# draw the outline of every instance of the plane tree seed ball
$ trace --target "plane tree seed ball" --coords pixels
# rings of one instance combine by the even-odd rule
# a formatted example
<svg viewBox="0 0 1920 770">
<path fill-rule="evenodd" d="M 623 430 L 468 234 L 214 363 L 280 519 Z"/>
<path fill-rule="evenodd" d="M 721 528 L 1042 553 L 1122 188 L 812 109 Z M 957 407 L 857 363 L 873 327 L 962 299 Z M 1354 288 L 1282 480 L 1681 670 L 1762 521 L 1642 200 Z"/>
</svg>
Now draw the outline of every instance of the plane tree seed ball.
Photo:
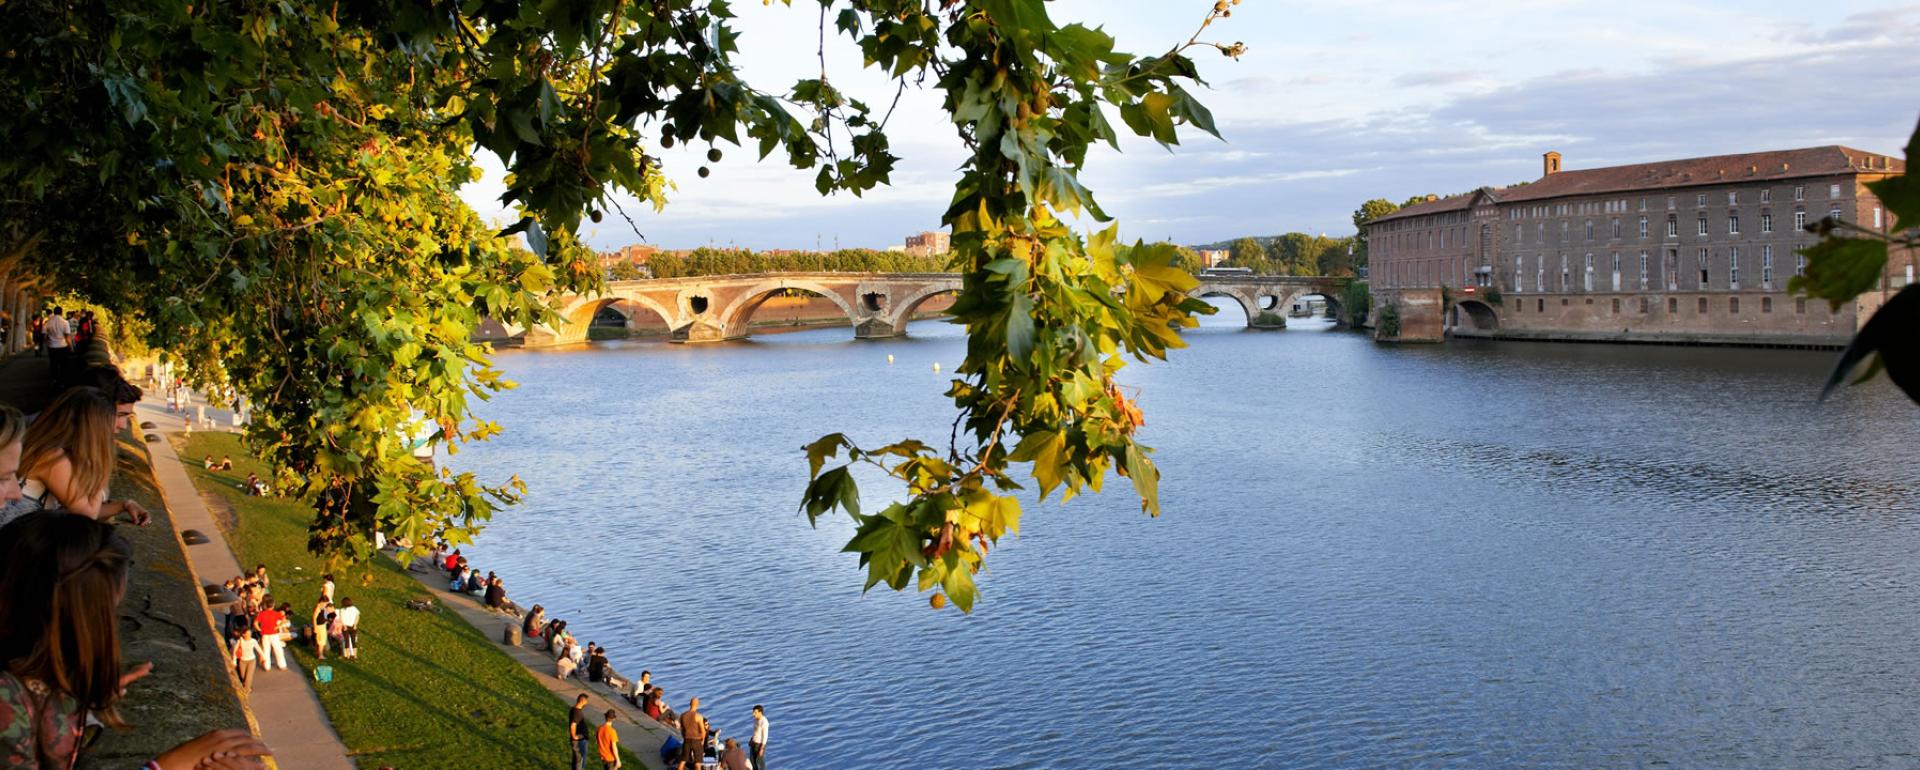
<svg viewBox="0 0 1920 770">
<path fill-rule="evenodd" d="M 710 168 L 703 166 L 698 169 L 698 176 L 702 178 L 707 178 L 710 174 Z"/>
<path fill-rule="evenodd" d="M 712 162 L 717 162 L 721 160 L 723 156 L 722 151 L 717 148 L 710 148 L 707 154 L 707 158 Z"/>
</svg>

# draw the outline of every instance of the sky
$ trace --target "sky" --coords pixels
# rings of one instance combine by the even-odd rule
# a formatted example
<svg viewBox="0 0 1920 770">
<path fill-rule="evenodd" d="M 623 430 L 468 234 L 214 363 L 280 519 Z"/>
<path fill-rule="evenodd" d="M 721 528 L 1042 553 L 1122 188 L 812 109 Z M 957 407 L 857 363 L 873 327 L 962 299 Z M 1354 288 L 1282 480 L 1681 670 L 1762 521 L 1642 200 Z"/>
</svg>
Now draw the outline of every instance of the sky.
<svg viewBox="0 0 1920 770">
<path fill-rule="evenodd" d="M 1452 193 L 1537 179 L 1544 151 L 1561 151 L 1566 169 L 1837 143 L 1899 157 L 1920 116 L 1920 80 L 1911 73 L 1920 56 L 1920 3 L 1633 0 L 1245 0 L 1203 34 L 1202 39 L 1248 46 L 1237 61 L 1202 48 L 1191 51 L 1210 87 L 1196 94 L 1212 110 L 1225 141 L 1190 130 L 1173 152 L 1132 136 L 1090 155 L 1081 179 L 1120 226 L 1122 237 L 1196 244 L 1293 231 L 1351 235 L 1351 212 L 1366 199 Z M 629 198 L 623 204 L 639 231 L 615 215 L 584 233 L 589 244 L 606 251 L 637 242 L 675 249 L 709 245 L 754 248 L 886 247 L 939 224 L 964 154 L 933 90 L 908 87 L 887 130 L 899 162 L 890 186 L 859 197 L 817 195 L 811 174 L 744 148 L 708 165 L 704 146 L 656 151 L 677 188 L 661 214 Z M 817 4 L 740 1 L 734 4 L 742 51 L 737 61 L 748 83 L 775 93 L 818 73 Z M 1146 55 L 1186 41 L 1204 17 L 1212 0 L 1056 0 L 1047 6 L 1056 22 L 1103 26 L 1126 51 Z M 856 99 L 885 105 L 894 91 L 882 74 L 862 69 L 857 47 L 828 36 L 828 78 Z M 482 152 L 486 178 L 463 189 L 463 196 L 490 221 L 514 219 L 498 202 L 500 165 Z"/>
</svg>

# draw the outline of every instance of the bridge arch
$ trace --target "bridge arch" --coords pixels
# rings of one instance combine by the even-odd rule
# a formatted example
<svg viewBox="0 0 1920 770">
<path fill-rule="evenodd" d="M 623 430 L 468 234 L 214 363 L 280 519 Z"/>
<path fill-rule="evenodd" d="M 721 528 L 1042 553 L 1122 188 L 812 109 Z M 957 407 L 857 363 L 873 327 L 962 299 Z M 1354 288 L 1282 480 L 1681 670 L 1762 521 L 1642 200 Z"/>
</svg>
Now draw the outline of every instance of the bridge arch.
<svg viewBox="0 0 1920 770">
<path fill-rule="evenodd" d="M 1233 287 L 1207 283 L 1202 283 L 1188 293 L 1192 296 L 1203 299 L 1216 296 L 1226 297 L 1235 301 L 1243 310 L 1248 325 L 1252 326 L 1261 312 L 1257 298 L 1248 296 L 1246 292 Z"/>
<path fill-rule="evenodd" d="M 891 328 L 904 333 L 907 324 L 911 321 L 921 305 L 937 297 L 958 294 L 960 290 L 958 286 L 930 286 L 921 288 L 905 296 L 904 300 L 894 303 L 891 316 L 888 322 Z"/>
<path fill-rule="evenodd" d="M 638 328 L 651 319 L 658 319 L 658 325 L 669 331 L 673 326 L 673 318 L 664 307 L 651 299 L 644 297 L 614 295 L 601 298 L 595 305 L 592 312 L 588 317 L 589 323 L 598 323 L 612 314 L 616 314 L 622 321 L 622 326 L 629 329 Z"/>
<path fill-rule="evenodd" d="M 766 301 L 782 291 L 796 289 L 827 298 L 844 314 L 850 325 L 858 325 L 863 316 L 838 293 L 825 285 L 809 281 L 779 280 L 759 283 L 742 292 L 724 310 L 719 316 L 728 339 L 744 338 L 748 335 L 753 315 Z"/>
<path fill-rule="evenodd" d="M 1470 328 L 1477 331 L 1489 331 L 1498 329 L 1499 323 L 1496 310 L 1488 304 L 1477 299 L 1463 299 L 1455 302 L 1453 324 L 1457 328 Z"/>
</svg>

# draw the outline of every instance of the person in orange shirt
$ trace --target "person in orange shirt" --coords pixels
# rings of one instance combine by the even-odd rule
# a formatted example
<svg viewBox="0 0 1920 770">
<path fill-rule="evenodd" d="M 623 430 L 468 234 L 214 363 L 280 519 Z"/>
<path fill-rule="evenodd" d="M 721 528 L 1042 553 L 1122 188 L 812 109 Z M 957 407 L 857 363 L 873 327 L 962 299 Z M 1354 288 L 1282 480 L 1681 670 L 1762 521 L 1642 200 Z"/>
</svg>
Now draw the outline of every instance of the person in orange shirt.
<svg viewBox="0 0 1920 770">
<path fill-rule="evenodd" d="M 613 723 L 616 716 L 616 710 L 610 709 L 605 712 L 605 722 L 597 729 L 596 738 L 596 743 L 600 757 L 603 761 L 606 770 L 618 770 L 621 765 L 619 755 L 618 735 Z"/>
</svg>

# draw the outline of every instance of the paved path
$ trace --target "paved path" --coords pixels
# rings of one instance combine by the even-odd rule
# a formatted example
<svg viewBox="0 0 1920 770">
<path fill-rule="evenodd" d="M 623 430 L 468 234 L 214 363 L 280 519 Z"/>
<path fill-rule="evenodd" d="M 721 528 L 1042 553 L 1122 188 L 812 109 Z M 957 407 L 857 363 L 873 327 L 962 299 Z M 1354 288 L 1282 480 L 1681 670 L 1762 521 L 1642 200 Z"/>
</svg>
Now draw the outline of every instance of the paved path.
<svg viewBox="0 0 1920 770">
<path fill-rule="evenodd" d="M 622 717 L 615 725 L 622 745 L 639 757 L 646 768 L 660 770 L 665 767 L 659 758 L 659 750 L 668 736 L 677 733 L 667 726 L 647 716 L 604 685 L 589 684 L 582 679 L 560 679 L 554 676 L 554 660 L 551 654 L 533 646 L 511 646 L 504 643 L 505 628 L 520 623 L 511 617 L 489 610 L 472 596 L 450 592 L 442 570 L 426 572 L 408 571 L 429 590 L 440 604 L 474 626 L 498 648 L 529 669 L 535 679 L 569 707 L 580 693 L 589 694 L 588 714 L 596 725 L 608 708 L 616 710 Z M 639 671 L 621 671 L 622 676 L 637 676 Z M 591 767 L 598 767 L 597 758 L 587 764 Z"/>
<path fill-rule="evenodd" d="M 260 738 L 274 751 L 277 766 L 289 770 L 352 770 L 356 768 L 308 682 L 308 674 L 296 664 L 291 670 L 256 671 L 252 695 L 245 700 L 259 727 Z M 153 470 L 177 529 L 198 531 L 208 537 L 209 543 L 184 545 L 187 558 L 199 584 L 220 583 L 243 571 L 224 538 L 224 534 L 191 481 L 172 444 L 164 439 L 147 445 L 152 454 Z M 164 398 L 150 395 L 138 408 L 138 421 L 152 421 L 156 427 L 142 432 L 172 433 L 185 429 L 181 415 L 166 413 Z M 209 605 L 206 618 L 219 638 L 219 626 Z"/>
</svg>

